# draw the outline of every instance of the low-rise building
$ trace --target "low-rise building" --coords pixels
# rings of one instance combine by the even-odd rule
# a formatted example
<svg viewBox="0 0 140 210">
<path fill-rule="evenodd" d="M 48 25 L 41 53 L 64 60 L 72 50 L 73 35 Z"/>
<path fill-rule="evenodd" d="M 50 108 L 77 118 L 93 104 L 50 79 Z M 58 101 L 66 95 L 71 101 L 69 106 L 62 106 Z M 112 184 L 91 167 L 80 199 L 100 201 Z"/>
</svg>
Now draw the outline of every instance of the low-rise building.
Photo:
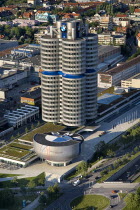
<svg viewBox="0 0 140 210">
<path fill-rule="evenodd" d="M 29 26 L 33 26 L 39 23 L 37 22 L 39 21 L 35 20 L 21 19 L 14 19 L 13 21 L 13 25 L 15 25 L 23 27 Z"/>
<path fill-rule="evenodd" d="M 40 106 L 41 104 L 41 88 L 38 87 L 38 88 L 32 91 L 28 92 L 21 97 L 21 103 L 25 103 L 31 105 Z"/>
<path fill-rule="evenodd" d="M 98 73 L 98 87 L 107 88 L 117 85 L 121 85 L 121 80 L 123 80 L 127 79 L 132 76 L 140 72 L 140 56 L 139 56 L 135 58 L 122 64 L 118 65 L 118 66 L 111 69 L 105 72 L 102 72 Z"/>
<path fill-rule="evenodd" d="M 98 43 L 104 45 L 112 45 L 110 44 L 117 45 L 124 45 L 126 42 L 126 36 L 123 34 L 112 35 L 111 33 L 101 33 L 103 34 L 98 34 Z"/>
<path fill-rule="evenodd" d="M 35 20 L 39 21 L 40 22 L 51 22 L 55 23 L 57 19 L 57 15 L 53 15 L 47 12 L 42 13 L 40 14 L 41 13 L 36 13 L 35 16 Z"/>
<path fill-rule="evenodd" d="M 113 22 L 114 26 L 118 26 L 127 27 L 130 25 L 130 21 L 125 14 L 121 15 L 117 15 L 117 16 L 113 18 Z"/>
<path fill-rule="evenodd" d="M 121 87 L 126 88 L 140 88 L 140 73 L 137 74 L 125 80 L 121 80 Z"/>
<path fill-rule="evenodd" d="M 100 16 L 100 27 L 101 27 L 110 31 L 112 30 L 113 26 L 113 21 L 112 16 L 108 15 L 103 15 L 105 16 Z"/>
<path fill-rule="evenodd" d="M 27 67 L 25 67 L 21 66 L 16 68 L 14 64 L 14 66 L 10 65 L 2 65 L 4 66 L 0 67 L 0 88 L 7 88 L 12 89 L 15 84 L 19 84 L 24 83 L 25 79 L 26 81 L 27 79 L 30 74 L 29 68 Z"/>
<path fill-rule="evenodd" d="M 18 46 L 18 42 L 16 41 L 8 40 L 0 39 L 0 51 L 1 51 L 14 47 Z"/>
<path fill-rule="evenodd" d="M 21 108 L 11 112 L 8 112 L 8 113 L 4 115 L 4 118 L 8 120 L 9 125 L 13 126 L 14 127 L 19 127 L 19 126 L 27 123 L 29 119 L 30 123 L 33 118 L 35 121 L 36 116 L 38 119 L 39 115 L 39 107 L 28 105 L 23 106 L 25 107 L 21 107 Z"/>
</svg>

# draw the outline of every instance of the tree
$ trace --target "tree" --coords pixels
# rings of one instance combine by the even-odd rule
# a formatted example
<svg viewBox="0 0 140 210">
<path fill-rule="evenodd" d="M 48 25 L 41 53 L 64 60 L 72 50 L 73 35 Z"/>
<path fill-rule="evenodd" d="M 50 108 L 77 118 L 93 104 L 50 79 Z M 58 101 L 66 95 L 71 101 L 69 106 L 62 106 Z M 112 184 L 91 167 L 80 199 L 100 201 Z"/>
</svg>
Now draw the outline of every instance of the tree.
<svg viewBox="0 0 140 210">
<path fill-rule="evenodd" d="M 25 131 L 25 133 L 28 133 L 28 128 L 26 126 Z"/>
<path fill-rule="evenodd" d="M 31 125 L 31 130 L 35 129 L 34 128 L 34 124 Z"/>
<path fill-rule="evenodd" d="M 115 155 L 115 153 L 112 149 L 108 149 L 107 152 L 107 156 L 112 157 L 116 156 Z"/>
<path fill-rule="evenodd" d="M 82 174 L 85 175 L 85 173 L 86 173 L 88 169 L 88 165 L 87 162 L 83 161 L 76 167 L 76 170 L 79 171 L 77 172 Z"/>
<path fill-rule="evenodd" d="M 27 185 L 27 187 L 32 188 L 34 188 L 36 185 L 34 181 L 32 180 L 31 179 Z"/>
<path fill-rule="evenodd" d="M 45 185 L 45 177 L 40 177 L 38 180 L 38 185 Z"/>
<path fill-rule="evenodd" d="M 16 175 L 11 181 L 13 183 L 14 183 L 15 186 L 17 186 L 18 182 Z"/>
<path fill-rule="evenodd" d="M 0 208 L 6 208 L 10 209 L 8 207 L 12 206 L 13 205 L 15 201 L 14 194 L 11 189 L 7 189 L 9 188 L 2 190 L 0 192 Z"/>
<path fill-rule="evenodd" d="M 57 196 L 60 191 L 60 189 L 58 183 L 55 183 L 54 185 L 47 188 L 47 193 L 49 197 L 57 197 Z"/>
<path fill-rule="evenodd" d="M 26 195 L 27 191 L 25 187 L 23 186 L 20 187 L 20 193 L 21 191 L 22 195 Z"/>
<path fill-rule="evenodd" d="M 41 195 L 39 199 L 39 203 L 42 204 L 43 204 L 47 203 L 47 199 L 45 195 Z"/>
</svg>

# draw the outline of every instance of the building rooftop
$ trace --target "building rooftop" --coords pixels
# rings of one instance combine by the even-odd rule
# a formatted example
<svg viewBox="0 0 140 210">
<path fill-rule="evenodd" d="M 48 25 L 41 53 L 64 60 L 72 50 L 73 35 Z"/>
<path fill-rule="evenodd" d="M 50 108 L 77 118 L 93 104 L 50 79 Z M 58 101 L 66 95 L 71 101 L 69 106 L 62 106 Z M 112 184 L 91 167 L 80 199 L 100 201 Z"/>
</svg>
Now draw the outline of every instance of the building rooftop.
<svg viewBox="0 0 140 210">
<path fill-rule="evenodd" d="M 41 96 L 41 88 L 40 88 L 36 89 L 36 90 L 25 93 L 21 98 L 30 98 L 35 99 Z"/>
<path fill-rule="evenodd" d="M 136 64 L 140 63 L 140 56 L 137 56 L 137 57 L 130 60 L 124 63 L 123 63 L 120 65 L 109 70 L 105 72 L 99 74 L 106 75 L 114 75 L 122 71 L 123 71 L 128 68 Z"/>
<path fill-rule="evenodd" d="M 107 53 L 115 49 L 116 49 L 120 48 L 120 46 L 106 45 L 98 45 L 98 55 L 100 56 L 105 53 Z"/>
<path fill-rule="evenodd" d="M 140 79 L 140 73 L 137 74 L 125 80 L 129 81 L 132 81 L 132 79 Z"/>
<path fill-rule="evenodd" d="M 53 133 L 41 134 L 37 134 L 34 136 L 34 140 L 38 143 L 43 145 L 52 146 L 67 146 L 71 145 L 76 144 L 81 141 L 83 141 L 83 138 L 78 134 L 71 134 L 71 135 L 67 133 L 58 133 L 60 132 L 55 133 L 51 132 Z"/>
<path fill-rule="evenodd" d="M 96 103 L 101 104 L 106 104 L 107 105 L 111 103 L 119 98 L 123 97 L 120 95 L 116 95 L 107 93 L 99 97 L 98 98 L 98 102 Z"/>
</svg>

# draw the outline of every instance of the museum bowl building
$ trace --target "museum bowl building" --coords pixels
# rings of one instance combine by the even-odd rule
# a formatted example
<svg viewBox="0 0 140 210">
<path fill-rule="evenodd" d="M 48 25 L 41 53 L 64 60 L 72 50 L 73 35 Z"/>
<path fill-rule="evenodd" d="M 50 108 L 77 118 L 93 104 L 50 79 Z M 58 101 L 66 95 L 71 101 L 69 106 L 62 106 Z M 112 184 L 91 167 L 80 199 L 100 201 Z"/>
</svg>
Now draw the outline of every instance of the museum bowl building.
<svg viewBox="0 0 140 210">
<path fill-rule="evenodd" d="M 68 165 L 71 161 L 79 155 L 81 151 L 81 147 L 84 140 L 82 136 L 78 134 L 70 134 L 67 132 L 59 132 L 55 133 L 51 132 L 50 133 L 38 134 L 35 135 L 33 141 L 34 150 L 40 158 L 47 161 L 50 165 L 55 166 L 64 166 Z"/>
</svg>

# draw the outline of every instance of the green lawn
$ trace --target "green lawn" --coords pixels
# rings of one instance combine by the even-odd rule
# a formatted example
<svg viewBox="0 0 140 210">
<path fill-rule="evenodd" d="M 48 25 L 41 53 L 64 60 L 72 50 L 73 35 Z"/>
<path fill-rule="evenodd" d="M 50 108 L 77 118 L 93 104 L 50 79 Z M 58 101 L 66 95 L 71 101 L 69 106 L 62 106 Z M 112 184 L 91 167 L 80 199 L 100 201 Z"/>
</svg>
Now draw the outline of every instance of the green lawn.
<svg viewBox="0 0 140 210">
<path fill-rule="evenodd" d="M 45 175 L 46 174 L 42 173 L 38 175 L 39 176 L 26 178 L 17 179 L 17 184 L 16 184 L 9 180 L 8 181 L 0 182 L 0 188 L 5 188 L 6 187 L 10 188 L 15 187 L 19 187 L 23 186 L 26 187 L 28 183 L 32 180 L 35 182 L 36 186 L 38 185 L 37 180 L 43 177 L 44 179 Z"/>
<path fill-rule="evenodd" d="M 35 134 L 40 133 L 55 132 L 59 131 L 65 128 L 65 126 L 59 125 L 55 125 L 52 123 L 48 123 L 44 124 L 44 125 L 40 127 L 35 129 L 27 134 L 19 138 L 30 141 L 33 141 L 33 138 Z"/>
<path fill-rule="evenodd" d="M 98 210 L 102 210 L 107 207 L 110 203 L 110 200 L 107 198 L 101 195 L 84 195 L 86 196 L 81 196 L 73 200 L 70 205 L 72 209 L 72 206 L 74 210 L 89 210 L 87 209 L 91 210 L 90 209 L 92 210 L 93 206 L 94 208 L 94 209 Z"/>
<path fill-rule="evenodd" d="M 136 183 L 140 183 L 140 175 L 134 182 Z"/>
<path fill-rule="evenodd" d="M 13 142 L 8 145 L 9 146 L 13 148 L 14 147 L 15 148 L 19 148 L 23 149 L 28 150 L 32 148 L 32 146 L 23 144 L 17 142 Z"/>
<path fill-rule="evenodd" d="M 0 178 L 12 177 L 17 176 L 21 176 L 18 174 L 6 174 L 0 173 Z"/>
<path fill-rule="evenodd" d="M 28 154 L 30 151 L 22 149 L 12 147 L 8 146 L 3 147 L 1 150 L 0 148 L 0 152 L 1 156 L 5 156 L 6 158 L 6 155 L 9 156 L 17 158 L 21 158 Z"/>
</svg>

